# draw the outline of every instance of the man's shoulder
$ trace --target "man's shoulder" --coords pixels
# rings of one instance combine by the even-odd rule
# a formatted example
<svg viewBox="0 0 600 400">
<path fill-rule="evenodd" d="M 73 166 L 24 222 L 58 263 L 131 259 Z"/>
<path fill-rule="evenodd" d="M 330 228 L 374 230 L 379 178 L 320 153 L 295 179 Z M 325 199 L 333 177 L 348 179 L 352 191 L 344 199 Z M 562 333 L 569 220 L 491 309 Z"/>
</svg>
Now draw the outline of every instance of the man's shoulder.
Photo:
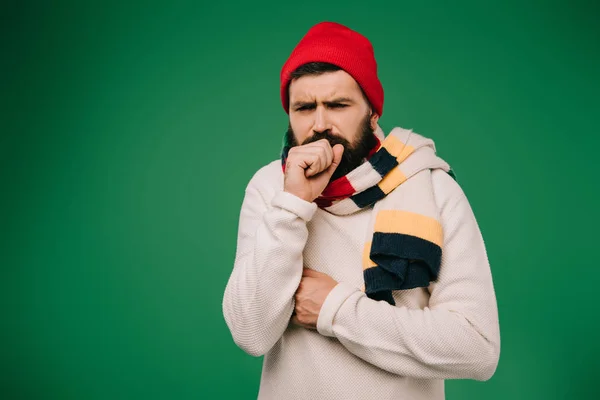
<svg viewBox="0 0 600 400">
<path fill-rule="evenodd" d="M 280 159 L 276 159 L 263 166 L 256 171 L 248 182 L 247 188 L 253 188 L 261 191 L 272 191 L 283 187 L 283 173 L 281 161 Z"/>
<path fill-rule="evenodd" d="M 466 196 L 462 188 L 455 178 L 445 171 L 441 169 L 436 169 L 432 171 L 433 191 L 438 204 L 441 206 L 450 202 L 451 203 L 455 202 Z"/>
</svg>

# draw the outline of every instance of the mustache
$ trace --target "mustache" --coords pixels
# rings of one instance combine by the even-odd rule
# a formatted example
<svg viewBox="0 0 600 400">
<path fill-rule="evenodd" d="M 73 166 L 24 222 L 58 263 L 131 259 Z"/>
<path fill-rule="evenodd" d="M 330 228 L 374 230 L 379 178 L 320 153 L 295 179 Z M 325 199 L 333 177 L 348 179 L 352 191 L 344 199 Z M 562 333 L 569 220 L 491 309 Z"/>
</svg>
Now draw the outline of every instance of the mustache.
<svg viewBox="0 0 600 400">
<path fill-rule="evenodd" d="M 307 138 L 302 142 L 302 145 L 315 142 L 319 140 L 326 139 L 332 147 L 336 144 L 342 144 L 346 148 L 350 146 L 350 142 L 344 138 L 331 133 L 332 132 L 328 130 L 326 131 L 312 133 L 314 134 Z"/>
</svg>

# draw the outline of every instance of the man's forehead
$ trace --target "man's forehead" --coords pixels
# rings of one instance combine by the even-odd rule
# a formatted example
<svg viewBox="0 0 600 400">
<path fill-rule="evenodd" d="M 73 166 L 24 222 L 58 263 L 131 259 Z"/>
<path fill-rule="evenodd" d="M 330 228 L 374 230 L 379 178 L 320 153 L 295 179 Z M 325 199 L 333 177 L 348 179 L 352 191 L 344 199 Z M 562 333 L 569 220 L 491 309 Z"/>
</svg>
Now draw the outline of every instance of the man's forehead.
<svg viewBox="0 0 600 400">
<path fill-rule="evenodd" d="M 304 91 L 292 94 L 291 99 L 292 102 L 305 102 L 324 101 L 322 102 L 331 101 L 353 101 L 356 97 L 344 90 L 333 90 L 333 91 L 321 93 L 317 91 Z"/>
<path fill-rule="evenodd" d="M 355 80 L 348 74 L 344 71 L 338 71 L 334 73 L 328 73 L 315 76 L 305 76 L 291 82 L 290 91 L 290 99 L 293 101 L 309 101 L 320 100 L 325 101 L 340 98 L 354 98 L 361 95 L 359 86 Z"/>
</svg>

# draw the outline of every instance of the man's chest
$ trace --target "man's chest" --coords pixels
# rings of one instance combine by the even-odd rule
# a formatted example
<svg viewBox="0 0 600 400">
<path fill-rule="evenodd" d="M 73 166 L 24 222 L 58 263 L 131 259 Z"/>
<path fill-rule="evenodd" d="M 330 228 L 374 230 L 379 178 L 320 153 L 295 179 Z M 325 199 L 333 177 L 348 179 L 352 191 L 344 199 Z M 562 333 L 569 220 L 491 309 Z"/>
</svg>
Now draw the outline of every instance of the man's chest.
<svg viewBox="0 0 600 400">
<path fill-rule="evenodd" d="M 354 214 L 345 216 L 335 216 L 323 211 L 319 210 L 308 224 L 308 240 L 303 254 L 304 260 L 304 266 L 328 274 L 338 281 L 344 281 L 361 288 L 364 283 L 362 260 L 372 209 L 367 209 Z"/>
<path fill-rule="evenodd" d="M 369 229 L 371 222 L 372 207 L 348 216 L 335 216 L 323 211 L 319 210 L 307 225 L 308 231 L 308 239 L 303 254 L 304 266 L 328 274 L 338 282 L 342 281 L 350 284 L 358 288 L 364 288 L 363 265 L 365 243 L 372 240 L 372 233 Z M 422 309 L 428 305 L 429 295 L 427 288 L 417 288 L 409 290 L 395 291 L 393 293 L 397 306 L 405 306 L 409 308 Z"/>
</svg>

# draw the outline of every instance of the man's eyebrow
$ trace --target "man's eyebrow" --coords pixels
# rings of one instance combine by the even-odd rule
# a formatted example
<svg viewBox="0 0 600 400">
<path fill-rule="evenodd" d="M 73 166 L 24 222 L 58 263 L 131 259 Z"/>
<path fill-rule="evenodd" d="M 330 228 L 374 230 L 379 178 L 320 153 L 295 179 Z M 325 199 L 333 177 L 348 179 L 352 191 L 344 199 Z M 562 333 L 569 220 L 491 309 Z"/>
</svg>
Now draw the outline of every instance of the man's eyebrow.
<svg viewBox="0 0 600 400">
<path fill-rule="evenodd" d="M 354 103 L 353 99 L 352 99 L 348 97 L 339 97 L 331 100 L 323 101 L 324 104 L 327 105 L 343 103 Z M 313 101 L 295 101 L 292 105 L 293 108 L 296 108 L 304 106 L 315 106 L 317 102 Z"/>
<path fill-rule="evenodd" d="M 312 101 L 295 101 L 294 103 L 293 101 L 292 107 L 295 108 L 305 106 L 315 106 L 316 104 L 316 102 Z"/>
<path fill-rule="evenodd" d="M 345 103 L 352 103 L 354 102 L 353 99 L 352 99 L 348 97 L 339 97 L 331 100 L 325 101 L 322 103 L 330 105 L 328 104 Z"/>
</svg>

